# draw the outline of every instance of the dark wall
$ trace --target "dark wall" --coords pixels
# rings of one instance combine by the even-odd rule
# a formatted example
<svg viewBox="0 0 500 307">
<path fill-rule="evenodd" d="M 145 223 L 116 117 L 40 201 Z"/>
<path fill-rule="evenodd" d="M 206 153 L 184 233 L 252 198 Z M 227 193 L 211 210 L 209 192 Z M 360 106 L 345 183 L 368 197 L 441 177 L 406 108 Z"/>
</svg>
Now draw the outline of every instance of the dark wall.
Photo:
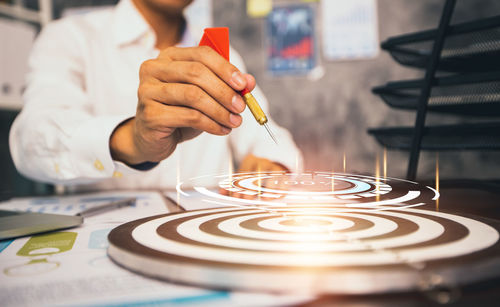
<svg viewBox="0 0 500 307">
<path fill-rule="evenodd" d="M 382 155 L 383 150 L 366 131 L 370 127 L 405 125 L 414 125 L 415 113 L 389 109 L 379 98 L 371 94 L 371 88 L 393 80 L 418 78 L 423 76 L 423 72 L 399 66 L 387 53 L 382 51 L 375 59 L 365 60 L 334 62 L 322 60 L 322 64 L 326 70 L 325 77 L 315 82 L 303 77 L 272 77 L 266 71 L 265 37 L 266 19 L 250 19 L 246 14 L 246 1 L 214 0 L 214 21 L 217 26 L 226 26 L 230 28 L 232 44 L 242 55 L 250 72 L 255 75 L 259 85 L 264 91 L 271 105 L 271 115 L 277 122 L 291 130 L 305 157 L 306 168 L 317 170 L 342 170 L 342 154 L 346 153 L 348 171 L 374 173 L 376 154 Z M 438 23 L 444 1 L 438 0 L 378 0 L 379 37 L 381 41 L 391 36 L 436 27 Z M 473 152 L 449 153 L 441 152 L 440 157 L 441 177 L 471 177 L 478 178 L 497 177 L 500 173 L 500 154 L 496 152 Z M 500 1 L 490 0 L 458 0 L 453 21 L 458 22 L 486 16 L 500 15 Z M 388 174 L 397 177 L 405 177 L 408 157 L 407 152 L 388 151 Z M 436 152 L 422 154 L 418 178 L 432 178 L 434 174 Z M 463 121 L 462 117 L 429 115 L 427 123 L 450 123 Z M 317 20 L 318 33 L 320 24 Z"/>
<path fill-rule="evenodd" d="M 387 53 L 382 52 L 374 59 L 366 60 L 333 62 L 322 59 L 321 63 L 326 72 L 323 78 L 317 81 L 311 81 L 303 77 L 272 77 L 266 71 L 265 37 L 267 21 L 263 18 L 252 19 L 246 15 L 246 0 L 213 0 L 213 17 L 216 26 L 226 26 L 230 28 L 232 45 L 238 50 L 245 60 L 249 71 L 256 76 L 257 82 L 266 94 L 271 106 L 271 114 L 276 121 L 290 130 L 304 154 L 306 167 L 310 170 L 331 170 L 340 171 L 342 167 L 342 157 L 345 152 L 348 172 L 374 173 L 376 155 L 382 156 L 383 149 L 365 131 L 371 127 L 405 125 L 410 126 L 414 124 L 414 113 L 389 109 L 378 97 L 371 94 L 371 88 L 393 80 L 416 78 L 423 76 L 423 72 L 399 66 Z M 379 37 L 381 41 L 391 36 L 436 27 L 444 0 L 378 0 Z M 440 152 L 441 176 L 445 178 L 465 177 L 480 178 L 500 177 L 500 152 Z M 32 183 L 21 177 L 13 168 L 8 151 L 8 129 L 15 113 L 0 112 L 0 165 L 2 177 L 0 181 L 0 198 L 12 195 L 49 192 L 46 186 Z M 458 0 L 453 22 L 459 22 L 487 16 L 500 15 L 500 0 Z M 388 175 L 396 177 L 405 177 L 408 156 L 406 152 L 388 151 Z M 434 177 L 436 152 L 422 153 L 418 177 L 423 180 Z M 96 1 L 92 0 L 56 0 L 54 10 L 57 17 L 63 8 L 84 5 L 101 5 L 113 3 L 117 0 Z M 445 123 L 462 122 L 464 118 L 429 114 L 427 123 Z M 35 8 L 37 1 L 25 0 Z M 318 36 L 321 30 L 317 19 Z M 278 1 L 288 3 L 294 1 Z"/>
<path fill-rule="evenodd" d="M 18 113 L 17 111 L 1 110 L 0 113 L 0 200 L 7 199 L 13 196 L 38 195 L 47 194 L 53 192 L 52 187 L 44 184 L 34 182 L 24 177 L 18 173 L 13 164 L 9 149 L 9 133 L 10 127 L 15 118 Z"/>
</svg>

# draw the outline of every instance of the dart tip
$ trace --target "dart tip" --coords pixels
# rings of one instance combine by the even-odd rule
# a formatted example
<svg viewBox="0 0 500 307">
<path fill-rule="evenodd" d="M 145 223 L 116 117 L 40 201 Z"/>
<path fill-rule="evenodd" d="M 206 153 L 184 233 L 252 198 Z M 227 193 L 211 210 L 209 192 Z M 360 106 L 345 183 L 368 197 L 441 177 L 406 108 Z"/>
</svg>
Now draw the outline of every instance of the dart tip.
<svg viewBox="0 0 500 307">
<path fill-rule="evenodd" d="M 277 146 L 278 144 L 278 143 L 274 135 L 269 127 L 267 123 L 264 123 L 264 126 L 271 137 L 275 143 Z"/>
</svg>

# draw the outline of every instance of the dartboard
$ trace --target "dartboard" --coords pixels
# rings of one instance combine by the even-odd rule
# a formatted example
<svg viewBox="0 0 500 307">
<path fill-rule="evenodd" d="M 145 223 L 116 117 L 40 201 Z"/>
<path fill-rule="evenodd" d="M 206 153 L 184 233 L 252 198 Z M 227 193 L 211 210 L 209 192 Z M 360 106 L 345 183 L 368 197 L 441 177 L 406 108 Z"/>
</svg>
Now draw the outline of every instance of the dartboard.
<svg viewBox="0 0 500 307">
<path fill-rule="evenodd" d="M 109 255 L 117 263 L 136 272 L 157 278 L 214 288 L 286 292 L 341 293 L 347 294 L 413 290 L 427 287 L 469 283 L 500 276 L 499 221 L 421 209 L 416 206 L 439 196 L 432 188 L 397 179 L 379 179 L 365 176 L 322 173 L 312 174 L 264 173 L 255 177 L 255 173 L 219 177 L 219 190 L 204 189 L 201 184 L 203 177 L 192 179 L 192 190 L 187 189 L 188 183 L 179 184 L 178 188 L 187 198 L 198 192 L 202 200 L 218 203 L 221 207 L 153 216 L 127 223 L 116 228 L 109 235 Z M 255 190 L 257 194 L 244 194 Z M 352 198 L 341 198 L 348 195 Z"/>
<path fill-rule="evenodd" d="M 314 172 L 298 174 L 282 172 L 253 172 L 228 175 L 207 176 L 199 177 L 178 184 L 177 189 L 182 198 L 198 198 L 205 202 L 221 206 L 249 205 L 256 206 L 289 206 L 295 204 L 308 204 L 312 206 L 337 206 L 370 208 L 375 207 L 408 207 L 422 205 L 438 198 L 440 194 L 431 187 L 405 180 L 392 178 L 383 178 L 360 175 L 331 173 L 327 172 Z M 205 187 L 206 182 L 212 181 L 214 176 L 219 182 L 216 190 Z"/>
</svg>

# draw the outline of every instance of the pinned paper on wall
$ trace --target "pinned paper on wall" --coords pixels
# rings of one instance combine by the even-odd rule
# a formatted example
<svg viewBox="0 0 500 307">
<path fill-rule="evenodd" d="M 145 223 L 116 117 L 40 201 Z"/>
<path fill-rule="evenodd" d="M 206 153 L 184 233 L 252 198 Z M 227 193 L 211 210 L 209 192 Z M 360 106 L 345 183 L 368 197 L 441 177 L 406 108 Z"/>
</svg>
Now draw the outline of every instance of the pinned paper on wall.
<svg viewBox="0 0 500 307">
<path fill-rule="evenodd" d="M 272 74 L 309 73 L 316 65 L 314 14 L 313 8 L 307 5 L 275 6 L 268 17 L 268 39 L 269 43 L 268 50 L 268 69 Z"/>
<path fill-rule="evenodd" d="M 247 13 L 249 17 L 257 18 L 260 17 L 264 17 L 268 15 L 271 12 L 272 8 L 272 0 L 247 0 Z"/>
<path fill-rule="evenodd" d="M 378 28 L 377 17 L 376 0 L 325 1 L 323 0 L 321 3 L 322 21 L 323 47 L 324 58 L 331 60 L 342 60 L 372 58 L 378 55 L 379 49 Z"/>
<path fill-rule="evenodd" d="M 25 197 L 15 198 L 0 203 L 0 209 L 5 210 L 9 210 L 67 215 L 75 215 L 81 212 L 115 202 L 132 198 L 137 199 L 132 206 L 116 207 L 112 210 L 104 210 L 98 214 L 85 217 L 86 224 L 90 220 L 94 221 L 111 222 L 118 222 L 130 220 L 138 217 L 138 208 L 141 216 L 148 216 L 167 212 L 167 207 L 160 194 L 155 192 L 139 191 L 105 191 L 90 194 L 78 195 L 72 195 L 57 197 Z"/>
</svg>

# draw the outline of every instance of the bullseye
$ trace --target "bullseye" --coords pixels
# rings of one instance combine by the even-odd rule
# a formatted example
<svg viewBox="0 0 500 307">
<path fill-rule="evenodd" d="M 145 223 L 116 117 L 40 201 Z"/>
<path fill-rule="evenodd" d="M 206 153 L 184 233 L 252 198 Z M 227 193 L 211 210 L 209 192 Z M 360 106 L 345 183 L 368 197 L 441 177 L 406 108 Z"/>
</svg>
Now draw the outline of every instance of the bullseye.
<svg viewBox="0 0 500 307">
<path fill-rule="evenodd" d="M 337 231 L 354 226 L 354 222 L 345 219 L 337 218 L 332 218 L 313 216 L 301 216 L 299 217 L 283 217 L 272 219 L 267 219 L 261 220 L 258 224 L 259 227 L 270 230 L 294 232 L 314 232 L 320 229 L 324 231 Z"/>
</svg>

